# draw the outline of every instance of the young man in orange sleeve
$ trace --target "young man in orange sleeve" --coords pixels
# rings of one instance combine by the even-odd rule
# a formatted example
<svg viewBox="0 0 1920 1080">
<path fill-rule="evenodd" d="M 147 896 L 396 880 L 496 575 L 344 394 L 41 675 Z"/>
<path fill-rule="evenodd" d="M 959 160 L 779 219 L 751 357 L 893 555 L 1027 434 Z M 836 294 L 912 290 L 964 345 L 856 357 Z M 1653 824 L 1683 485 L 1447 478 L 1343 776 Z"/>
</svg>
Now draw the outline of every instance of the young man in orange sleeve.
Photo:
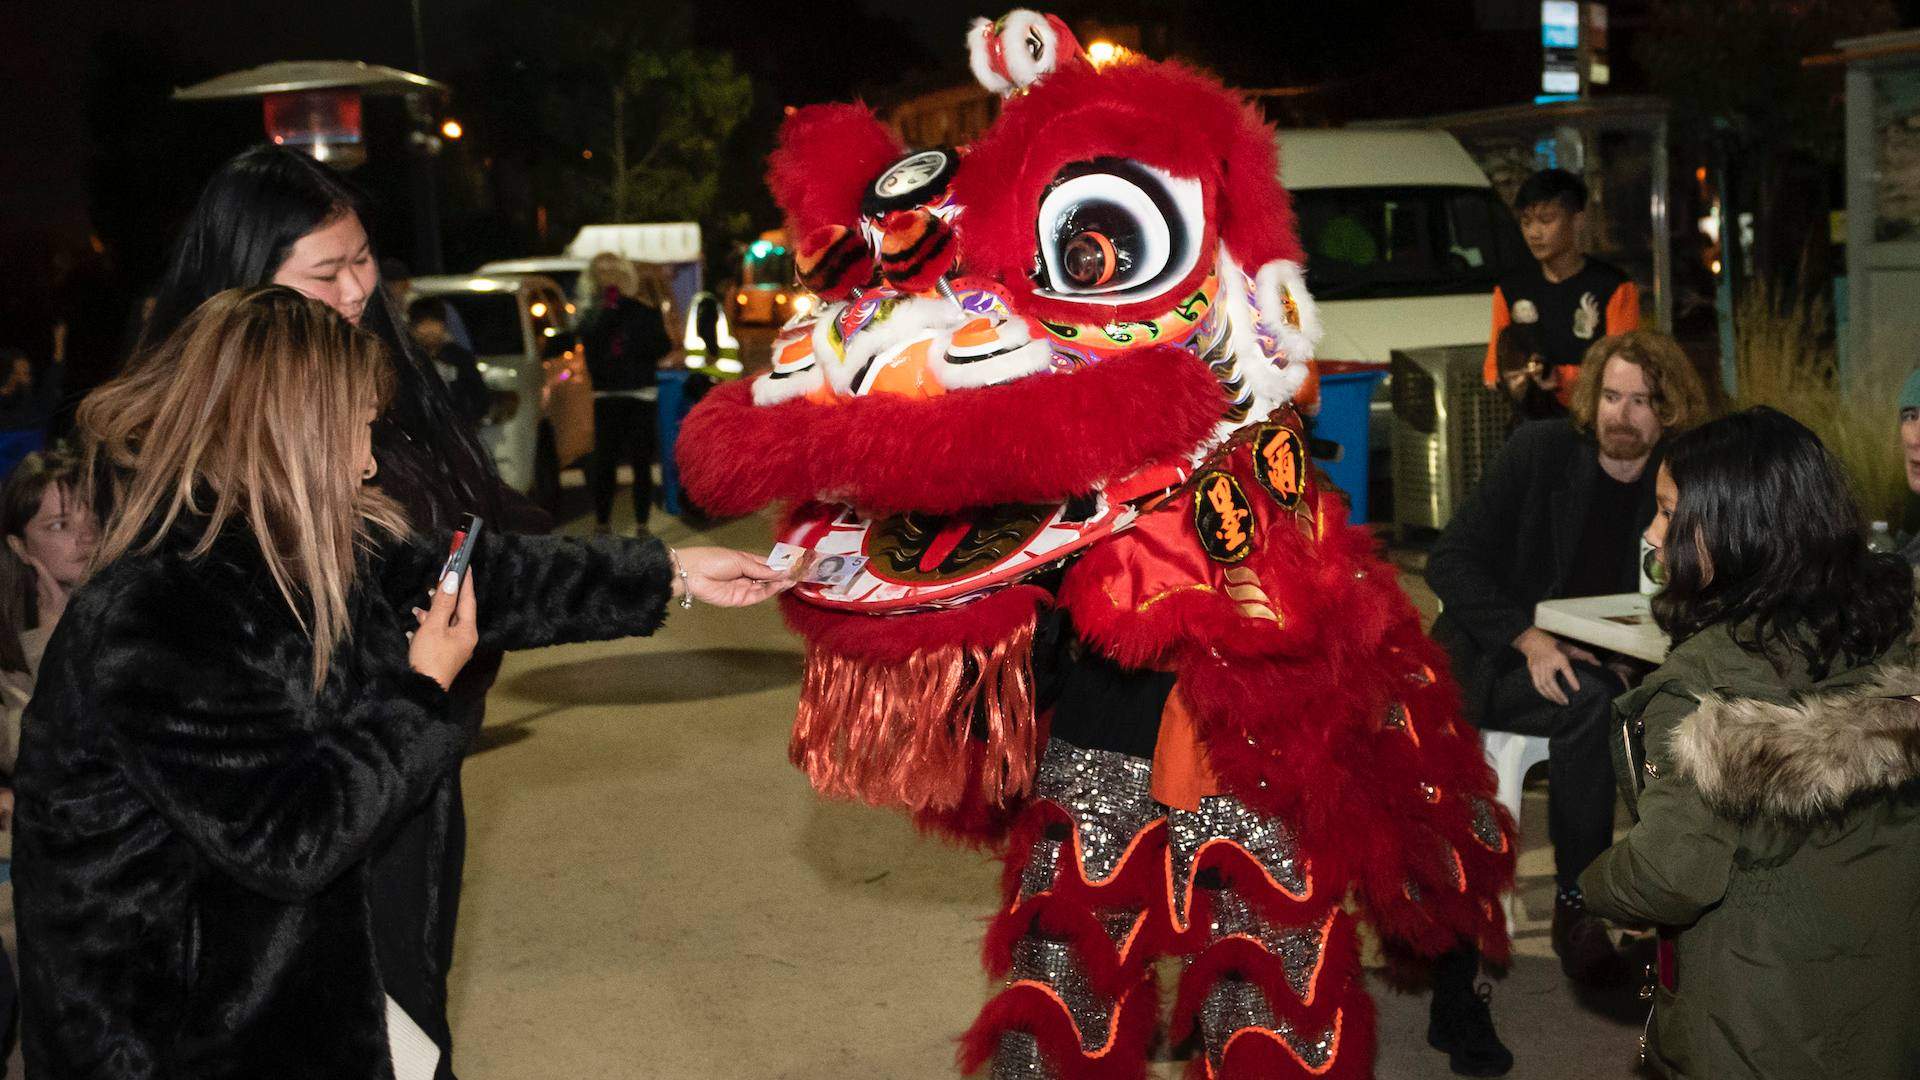
<svg viewBox="0 0 1920 1080">
<path fill-rule="evenodd" d="M 1548 169 L 1535 173 L 1522 184 L 1513 204 L 1526 243 L 1536 263 L 1503 276 L 1494 290 L 1492 327 L 1482 380 L 1491 389 L 1498 383 L 1497 345 L 1501 332 L 1510 324 L 1532 324 L 1549 369 L 1540 386 L 1555 392 L 1563 405 L 1567 404 L 1585 351 L 1595 340 L 1639 327 L 1639 299 L 1637 287 L 1620 268 L 1581 253 L 1578 242 L 1589 192 L 1579 177 L 1561 169 Z"/>
</svg>

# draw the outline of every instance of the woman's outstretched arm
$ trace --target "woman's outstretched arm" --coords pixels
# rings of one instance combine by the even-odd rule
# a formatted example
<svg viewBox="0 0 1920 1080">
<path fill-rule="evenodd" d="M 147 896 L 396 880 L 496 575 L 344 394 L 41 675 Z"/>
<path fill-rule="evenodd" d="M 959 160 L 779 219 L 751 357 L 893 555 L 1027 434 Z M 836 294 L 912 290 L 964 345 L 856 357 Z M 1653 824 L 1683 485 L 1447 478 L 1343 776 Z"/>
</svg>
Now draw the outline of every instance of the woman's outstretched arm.
<svg viewBox="0 0 1920 1080">
<path fill-rule="evenodd" d="M 759 557 L 722 548 L 698 547 L 671 553 L 661 541 L 603 537 L 526 536 L 483 531 L 476 546 L 471 577 L 477 592 L 481 648 L 510 650 L 650 634 L 664 622 L 668 603 L 686 589 L 703 602 L 737 607 L 767 599 L 790 584 L 786 575 L 770 570 Z M 390 550 L 379 576 L 390 601 L 402 610 L 422 606 L 445 560 L 449 538 L 445 533 L 420 537 Z"/>
</svg>

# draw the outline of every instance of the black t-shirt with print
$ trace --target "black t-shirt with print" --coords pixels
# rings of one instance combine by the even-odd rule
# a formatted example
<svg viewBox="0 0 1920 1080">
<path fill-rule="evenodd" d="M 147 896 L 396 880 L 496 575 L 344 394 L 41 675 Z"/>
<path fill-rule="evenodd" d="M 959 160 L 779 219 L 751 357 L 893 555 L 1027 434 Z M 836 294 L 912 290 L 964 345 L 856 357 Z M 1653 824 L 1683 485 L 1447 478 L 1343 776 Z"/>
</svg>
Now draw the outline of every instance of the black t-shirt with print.
<svg viewBox="0 0 1920 1080">
<path fill-rule="evenodd" d="M 1608 308 L 1617 290 L 1630 280 L 1620 269 L 1590 257 L 1580 271 L 1558 284 L 1547 280 L 1538 262 L 1530 262 L 1502 278 L 1498 285 L 1511 323 L 1533 324 L 1545 361 L 1551 366 L 1580 365 L 1587 348 L 1606 334 L 1627 328 L 1609 326 Z"/>
</svg>

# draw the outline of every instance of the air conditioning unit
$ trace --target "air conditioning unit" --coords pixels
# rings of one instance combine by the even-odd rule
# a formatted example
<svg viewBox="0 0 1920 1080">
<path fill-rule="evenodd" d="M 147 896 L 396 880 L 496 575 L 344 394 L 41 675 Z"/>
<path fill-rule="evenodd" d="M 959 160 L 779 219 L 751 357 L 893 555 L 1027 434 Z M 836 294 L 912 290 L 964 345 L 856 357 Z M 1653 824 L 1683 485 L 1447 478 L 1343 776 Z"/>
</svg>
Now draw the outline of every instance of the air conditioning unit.
<svg viewBox="0 0 1920 1080">
<path fill-rule="evenodd" d="M 1505 395 L 1489 392 L 1481 381 L 1486 352 L 1485 345 L 1456 345 L 1391 351 L 1390 359 L 1393 424 L 1392 440 L 1395 525 L 1401 528 L 1442 529 L 1475 488 L 1506 439 L 1513 408 Z"/>
</svg>

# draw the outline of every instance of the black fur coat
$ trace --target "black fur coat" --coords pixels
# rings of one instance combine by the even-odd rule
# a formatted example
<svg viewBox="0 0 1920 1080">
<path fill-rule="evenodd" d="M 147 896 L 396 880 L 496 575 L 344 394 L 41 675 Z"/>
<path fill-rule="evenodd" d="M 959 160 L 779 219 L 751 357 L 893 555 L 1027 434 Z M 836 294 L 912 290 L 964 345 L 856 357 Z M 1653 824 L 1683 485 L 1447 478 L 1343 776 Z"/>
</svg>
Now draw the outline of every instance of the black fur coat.
<svg viewBox="0 0 1920 1080">
<path fill-rule="evenodd" d="M 409 817 L 429 815 L 429 835 L 445 837 L 466 732 L 437 683 L 408 669 L 406 631 L 445 555 L 444 536 L 392 545 L 370 559 L 352 603 L 352 637 L 339 648 L 324 687 L 312 691 L 311 646 L 269 578 L 250 532 L 231 527 L 201 559 L 185 557 L 203 522 L 180 527 L 152 553 L 121 557 L 77 591 L 46 652 L 21 751 L 14 864 L 27 1076 L 38 1078 L 390 1078 L 384 1003 L 372 855 Z M 474 570 L 481 646 L 510 649 L 649 633 L 662 622 L 672 574 L 660 543 L 484 534 Z M 401 928 L 417 941 L 438 941 L 446 905 L 426 897 L 423 925 Z M 444 1050 L 450 1045 L 442 1001 L 414 1017 Z"/>
</svg>

